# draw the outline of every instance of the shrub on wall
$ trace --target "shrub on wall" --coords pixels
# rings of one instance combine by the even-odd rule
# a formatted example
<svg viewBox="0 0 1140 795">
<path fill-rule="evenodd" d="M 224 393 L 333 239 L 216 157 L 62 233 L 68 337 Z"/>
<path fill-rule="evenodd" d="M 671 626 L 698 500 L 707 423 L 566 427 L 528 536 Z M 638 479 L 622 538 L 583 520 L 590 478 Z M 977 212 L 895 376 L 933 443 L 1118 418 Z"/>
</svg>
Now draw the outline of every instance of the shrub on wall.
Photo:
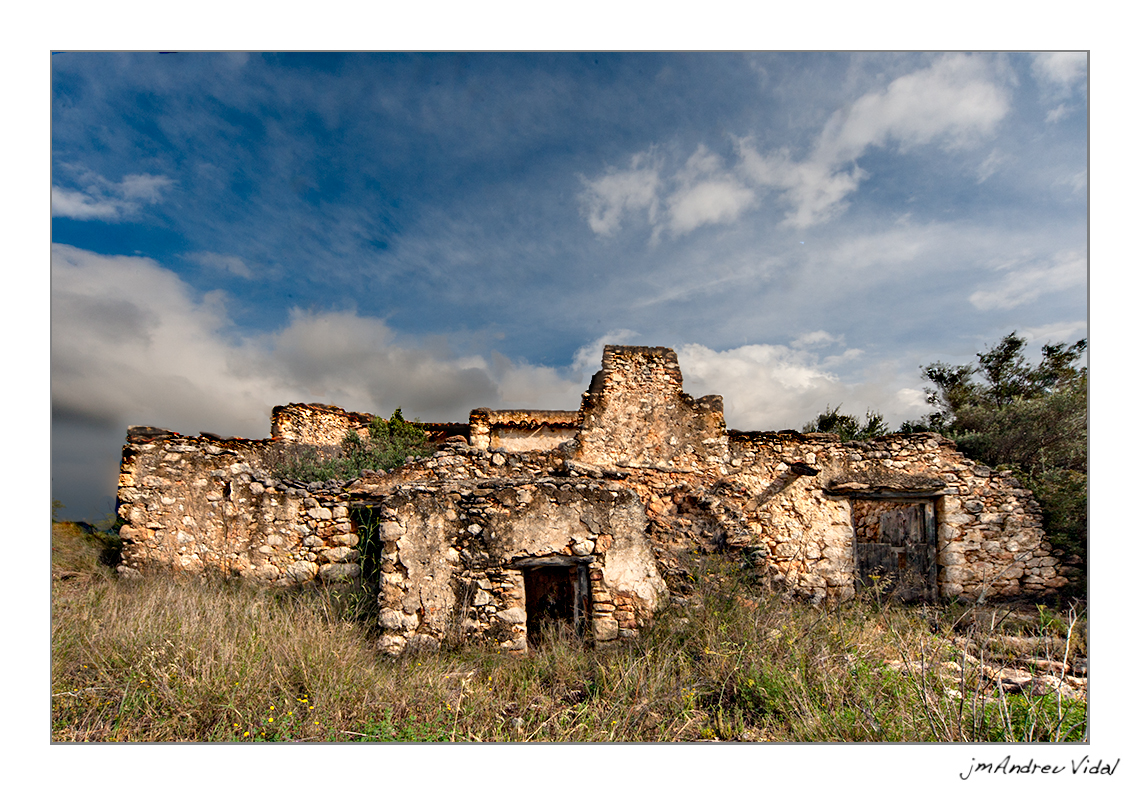
<svg viewBox="0 0 1140 795">
<path fill-rule="evenodd" d="M 882 414 L 867 409 L 865 421 L 860 421 L 856 416 L 840 414 L 841 405 L 833 409 L 828 404 L 827 409 L 803 427 L 803 433 L 834 433 L 839 435 L 841 441 L 865 440 L 889 434 L 891 431 Z"/>
<path fill-rule="evenodd" d="M 425 430 L 417 423 L 403 419 L 401 408 L 397 408 L 388 421 L 374 416 L 368 427 L 367 437 L 363 437 L 353 429 L 346 433 L 338 448 L 313 445 L 294 445 L 277 452 L 271 463 L 274 473 L 279 477 L 307 482 L 337 480 L 353 480 L 366 470 L 389 470 L 403 464 L 408 458 L 429 455 L 433 450 Z"/>
</svg>

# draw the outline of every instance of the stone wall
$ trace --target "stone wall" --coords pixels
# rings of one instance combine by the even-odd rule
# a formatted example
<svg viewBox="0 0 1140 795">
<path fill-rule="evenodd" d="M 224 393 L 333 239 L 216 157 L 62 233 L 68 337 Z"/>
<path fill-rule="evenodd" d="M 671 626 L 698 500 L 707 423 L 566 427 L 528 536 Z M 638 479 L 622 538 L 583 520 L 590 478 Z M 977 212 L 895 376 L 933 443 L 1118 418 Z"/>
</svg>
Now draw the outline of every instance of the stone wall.
<svg viewBox="0 0 1140 795">
<path fill-rule="evenodd" d="M 472 411 L 469 419 L 470 443 L 483 449 L 499 449 L 509 452 L 522 452 L 552 449 L 575 438 L 581 423 L 578 411 L 517 410 L 495 410 L 480 408 Z"/>
<path fill-rule="evenodd" d="M 575 568 L 574 592 L 588 603 L 586 634 L 597 643 L 635 635 L 666 601 L 666 583 L 683 590 L 687 554 L 695 550 L 732 554 L 774 586 L 816 601 L 853 597 L 876 550 L 921 575 L 931 595 L 977 599 L 1047 594 L 1066 584 L 1041 527 L 1040 508 L 1014 478 L 964 458 L 950 441 L 935 434 L 894 435 L 845 444 L 832 434 L 727 431 L 719 397 L 692 398 L 684 393 L 676 356 L 669 349 L 607 346 L 602 365 L 577 412 L 473 410 L 470 425 L 431 425 L 436 438 L 449 437 L 434 455 L 347 484 L 311 485 L 276 481 L 267 470 L 273 451 L 292 444 L 337 444 L 348 429 L 363 430 L 372 417 L 327 406 L 285 406 L 273 411 L 273 440 L 225 440 L 210 436 L 186 437 L 158 429 L 131 428 L 123 455 L 119 494 L 126 576 L 157 565 L 195 573 L 210 569 L 281 585 L 352 581 L 366 572 L 378 579 L 384 647 L 393 652 L 451 641 L 492 643 L 514 652 L 528 647 L 527 579 L 537 569 Z M 879 525 L 895 527 L 908 515 L 922 544 L 874 547 Z"/>
<path fill-rule="evenodd" d="M 766 563 L 776 574 L 776 581 L 811 596 L 850 597 L 854 587 L 852 502 L 863 500 L 923 500 L 932 504 L 937 522 L 938 591 L 941 596 L 977 598 L 1045 594 L 1066 584 L 1058 571 L 1059 564 L 1043 534 L 1040 507 L 1010 474 L 994 471 L 960 455 L 951 441 L 936 434 L 892 435 L 865 442 L 840 443 L 834 434 L 779 433 L 732 434 L 732 482 L 740 487 L 735 496 L 748 530 L 741 535 L 767 548 Z M 810 468 L 818 474 L 797 474 Z"/>
<path fill-rule="evenodd" d="M 452 446 L 432 459 L 405 467 L 400 477 L 405 483 L 491 478 L 563 482 L 563 478 L 592 480 L 635 494 L 646 510 L 647 528 L 658 563 L 668 571 L 676 562 L 669 549 L 725 549 L 756 557 L 775 585 L 816 600 L 851 598 L 856 588 L 852 503 L 863 500 L 928 501 L 938 520 L 938 594 L 973 598 L 1044 594 L 1064 585 L 1048 543 L 1043 538 L 1039 508 L 1013 478 L 964 459 L 951 442 L 935 434 L 895 435 L 868 442 L 841 443 L 834 434 L 730 433 L 726 456 L 711 455 L 703 467 L 671 472 L 660 466 L 606 468 L 576 461 L 571 450 L 548 451 L 542 455 Z M 977 496 L 967 502 L 973 513 L 960 511 L 962 494 Z M 383 489 L 365 479 L 356 489 Z"/>
<path fill-rule="evenodd" d="M 368 427 L 376 415 L 348 411 L 336 406 L 320 404 L 289 404 L 273 408 L 271 418 L 271 438 L 284 443 L 338 448 L 347 432 L 354 431 L 365 440 L 369 436 Z M 468 438 L 469 426 L 465 423 L 424 423 L 416 421 L 427 434 L 429 442 L 438 443 L 456 435 Z"/>
<path fill-rule="evenodd" d="M 607 345 L 603 355 L 603 366 L 584 395 L 581 408 L 582 422 L 574 458 L 579 462 L 603 466 L 650 467 L 667 470 L 702 470 L 723 464 L 727 448 L 722 399 L 718 396 L 709 396 L 696 400 L 682 392 L 682 376 L 675 353 L 670 349 Z"/>
<path fill-rule="evenodd" d="M 353 580 L 359 576 L 359 538 L 348 515 L 346 499 L 335 491 L 311 493 L 299 484 L 285 483 L 271 478 L 262 464 L 273 442 L 261 440 L 214 440 L 203 437 L 183 437 L 168 431 L 131 428 L 123 454 L 119 478 L 118 513 L 126 524 L 119 531 L 125 543 L 119 573 L 134 577 L 155 566 L 193 573 L 209 570 L 284 585 Z"/>
<path fill-rule="evenodd" d="M 290 404 L 274 407 L 271 417 L 271 437 L 289 443 L 331 447 L 340 445 L 344 437 L 351 429 L 366 439 L 368 435 L 367 429 L 374 415 L 346 411 L 338 407 L 320 404 Z"/>
<path fill-rule="evenodd" d="M 587 567 L 589 579 L 589 637 L 597 643 L 636 635 L 668 595 L 644 531 L 646 523 L 644 508 L 633 492 L 611 485 L 560 478 L 488 478 L 475 482 L 442 478 L 377 490 L 362 484 L 354 505 L 370 516 L 382 542 L 380 623 L 384 633 L 382 647 L 395 654 L 407 648 L 436 648 L 442 641 L 491 642 L 511 652 L 527 648 L 527 617 L 523 567 L 572 561 Z M 518 474 L 505 458 L 497 467 L 501 475 Z M 470 447 L 451 458 L 481 457 Z"/>
</svg>

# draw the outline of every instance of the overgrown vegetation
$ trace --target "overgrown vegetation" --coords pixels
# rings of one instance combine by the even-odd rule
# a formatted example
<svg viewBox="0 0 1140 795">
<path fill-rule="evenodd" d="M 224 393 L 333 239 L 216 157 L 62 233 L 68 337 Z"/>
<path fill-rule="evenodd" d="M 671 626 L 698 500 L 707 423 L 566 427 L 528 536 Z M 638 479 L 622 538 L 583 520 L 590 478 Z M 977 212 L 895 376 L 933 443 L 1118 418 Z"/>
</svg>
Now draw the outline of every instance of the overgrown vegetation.
<svg viewBox="0 0 1140 795">
<path fill-rule="evenodd" d="M 740 569 L 717 556 L 692 561 L 686 606 L 673 606 L 637 641 L 594 650 L 569 635 L 520 658 L 472 647 L 390 660 L 374 650 L 373 620 L 359 621 L 338 592 L 257 589 L 233 582 L 154 575 L 142 581 L 120 581 L 97 563 L 96 546 L 65 565 L 88 576 L 54 580 L 52 596 L 52 740 L 61 741 L 558 741 L 1081 741 L 1087 734 L 1084 702 L 1051 688 L 1002 686 L 1000 668 L 1030 648 L 1039 671 L 1060 670 L 1086 652 L 1084 618 L 1076 613 L 960 605 L 904 607 L 871 590 L 853 602 L 825 608 L 790 602 L 741 577 Z"/>
<path fill-rule="evenodd" d="M 53 521 L 51 556 L 53 579 L 70 579 L 74 577 L 85 579 L 104 575 L 107 570 L 118 565 L 121 558 L 122 541 L 115 528 L 104 530 L 88 524 L 67 521 L 57 522 Z"/>
<path fill-rule="evenodd" d="M 1088 345 L 1084 339 L 1070 345 L 1048 343 L 1041 348 L 1041 362 L 1032 366 L 1025 355 L 1026 341 L 1013 331 L 992 347 L 977 355 L 977 364 L 954 364 L 936 362 L 923 368 L 923 377 L 933 385 L 927 390 L 927 402 L 934 410 L 917 422 L 903 423 L 899 432 L 935 431 L 953 440 L 964 455 L 994 468 L 1011 470 L 1032 492 L 1042 507 L 1045 531 L 1049 541 L 1066 554 L 1085 558 L 1087 545 L 1087 366 L 1077 366 Z M 843 440 L 862 439 L 888 432 L 881 415 L 868 411 L 864 422 L 829 407 L 803 430 L 839 433 Z M 1085 592 L 1085 582 L 1076 582 L 1075 593 Z"/>
<path fill-rule="evenodd" d="M 978 356 L 978 365 L 949 365 L 938 362 L 923 369 L 923 374 L 935 387 L 927 390 L 929 403 L 936 409 L 916 427 L 936 431 L 953 439 L 964 454 L 996 468 L 1010 468 L 1037 498 L 1042 507 L 1046 534 L 1051 542 L 1066 553 L 1085 557 L 1087 542 L 1087 366 L 1077 366 L 1088 345 L 1084 339 L 1070 345 L 1048 344 L 1041 348 L 1042 360 L 1034 367 L 1024 356 L 1026 340 L 1012 333 Z"/>
<path fill-rule="evenodd" d="M 359 477 L 364 470 L 386 471 L 405 463 L 408 457 L 428 456 L 433 450 L 426 432 L 418 422 L 404 420 L 401 409 L 397 408 L 386 422 L 382 417 L 373 417 L 363 438 L 354 429 L 345 434 L 339 446 L 295 445 L 281 448 L 273 453 L 269 462 L 276 476 L 306 482 L 346 481 Z"/>
<path fill-rule="evenodd" d="M 829 406 L 813 420 L 804 426 L 803 430 L 806 434 L 816 432 L 838 434 L 841 441 L 863 440 L 890 433 L 890 428 L 881 414 L 868 410 L 863 421 L 854 416 L 840 413 L 841 405 L 833 409 Z"/>
</svg>

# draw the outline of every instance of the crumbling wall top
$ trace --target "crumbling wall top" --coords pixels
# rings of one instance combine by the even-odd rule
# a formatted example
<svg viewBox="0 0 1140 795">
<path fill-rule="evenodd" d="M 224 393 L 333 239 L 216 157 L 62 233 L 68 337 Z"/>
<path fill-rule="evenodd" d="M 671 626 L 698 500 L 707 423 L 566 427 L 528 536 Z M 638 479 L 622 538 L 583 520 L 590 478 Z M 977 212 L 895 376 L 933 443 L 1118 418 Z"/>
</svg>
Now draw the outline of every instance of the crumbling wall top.
<svg viewBox="0 0 1140 795">
<path fill-rule="evenodd" d="M 658 391 L 665 395 L 678 395 L 682 392 L 683 378 L 676 354 L 672 349 L 663 347 L 606 345 L 603 353 L 602 368 L 591 383 L 590 392 L 597 394 L 616 389 L 644 389 Z"/>
<path fill-rule="evenodd" d="M 368 427 L 377 415 L 348 411 L 339 407 L 325 404 L 291 404 L 273 407 L 271 423 L 271 435 L 274 440 L 288 443 L 328 447 L 339 446 L 348 431 L 354 431 L 364 438 L 368 437 Z M 454 436 L 468 437 L 469 427 L 466 423 L 430 423 L 416 422 L 427 433 L 429 441 L 437 443 Z"/>
<path fill-rule="evenodd" d="M 515 451 L 549 449 L 572 438 L 580 424 L 580 413 L 575 411 L 520 409 L 494 410 L 487 408 L 476 408 L 470 414 L 468 436 L 471 444 L 482 449 L 505 448 Z"/>
<path fill-rule="evenodd" d="M 271 437 L 290 443 L 323 446 L 338 446 L 348 431 L 353 430 L 367 437 L 367 429 L 373 415 L 347 411 L 335 406 L 320 404 L 291 404 L 273 407 L 271 419 Z"/>
<path fill-rule="evenodd" d="M 544 425 L 552 427 L 578 427 L 580 416 L 578 411 L 518 409 L 496 410 L 481 408 L 473 410 L 472 416 L 493 426 L 525 428 L 536 428 Z"/>
<path fill-rule="evenodd" d="M 675 352 L 669 348 L 609 345 L 604 349 L 602 369 L 594 378 L 582 401 L 582 425 L 577 438 L 576 460 L 595 465 L 700 470 L 723 465 L 727 457 L 728 440 L 723 415 L 723 399 L 715 395 L 694 399 L 682 391 L 683 380 Z"/>
</svg>

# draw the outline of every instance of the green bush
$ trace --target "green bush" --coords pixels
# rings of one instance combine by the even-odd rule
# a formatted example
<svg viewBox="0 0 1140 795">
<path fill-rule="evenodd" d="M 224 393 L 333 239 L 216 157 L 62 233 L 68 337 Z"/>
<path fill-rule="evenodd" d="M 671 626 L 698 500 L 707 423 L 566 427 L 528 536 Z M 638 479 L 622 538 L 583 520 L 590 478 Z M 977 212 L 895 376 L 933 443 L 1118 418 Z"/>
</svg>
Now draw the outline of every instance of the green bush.
<svg viewBox="0 0 1140 795">
<path fill-rule="evenodd" d="M 417 422 L 404 420 L 399 407 L 386 422 L 382 417 L 374 417 L 368 426 L 366 439 L 352 429 L 344 435 L 339 447 L 325 447 L 313 445 L 295 445 L 279 451 L 270 464 L 278 477 L 308 482 L 336 480 L 351 480 L 358 477 L 365 470 L 389 470 L 404 464 L 408 457 L 429 456 L 435 447 L 429 443 L 427 433 Z"/>
<path fill-rule="evenodd" d="M 854 415 L 840 414 L 841 405 L 833 409 L 828 405 L 824 412 L 803 427 L 803 433 L 831 433 L 838 434 L 841 441 L 865 440 L 885 435 L 891 432 L 882 414 L 867 409 L 865 420 L 861 421 Z"/>
<path fill-rule="evenodd" d="M 1085 339 L 1069 345 L 1048 343 L 1041 348 L 1041 361 L 1032 365 L 1025 356 L 1026 340 L 1012 332 L 995 345 L 977 355 L 977 364 L 953 365 L 937 362 L 922 368 L 923 376 L 934 385 L 927 389 L 927 403 L 936 409 L 920 421 L 905 423 L 901 432 L 935 431 L 952 439 L 964 455 L 990 466 L 1010 470 L 1032 492 L 1042 508 L 1045 532 L 1050 542 L 1063 553 L 1084 558 L 1087 548 L 1087 414 L 1088 366 L 1080 364 L 1088 347 Z M 1070 578 L 1072 596 L 1085 594 L 1084 576 Z"/>
</svg>

